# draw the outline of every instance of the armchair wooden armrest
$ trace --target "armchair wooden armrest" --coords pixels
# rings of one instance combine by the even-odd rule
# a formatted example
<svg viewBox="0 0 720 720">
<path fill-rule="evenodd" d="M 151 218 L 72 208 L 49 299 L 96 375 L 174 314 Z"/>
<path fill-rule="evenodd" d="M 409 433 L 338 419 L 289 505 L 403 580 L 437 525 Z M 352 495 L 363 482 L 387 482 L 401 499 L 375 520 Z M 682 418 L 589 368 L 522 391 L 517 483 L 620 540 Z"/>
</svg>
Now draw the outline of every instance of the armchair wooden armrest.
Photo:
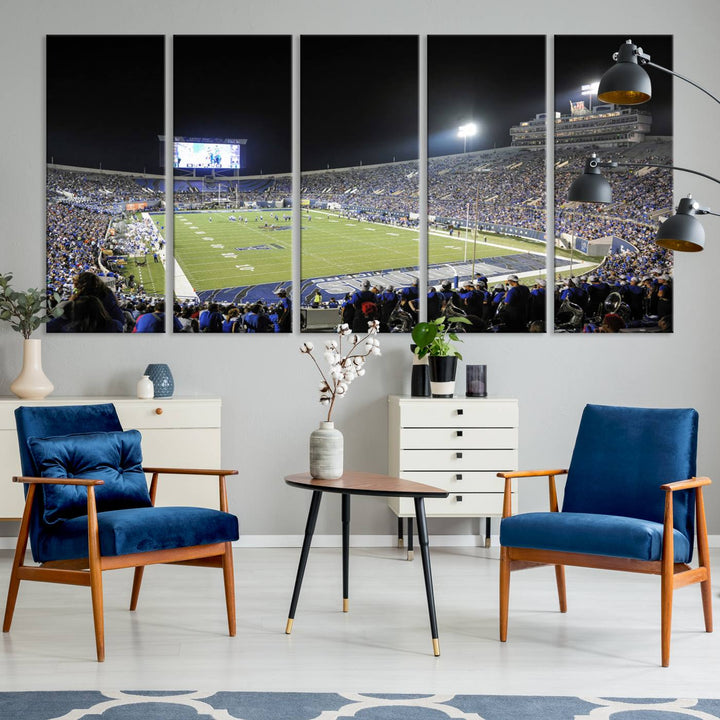
<svg viewBox="0 0 720 720">
<path fill-rule="evenodd" d="M 498 477 L 506 478 L 533 477 L 543 477 L 567 474 L 568 470 L 566 469 L 553 469 L 549 470 L 542 470 L 520 471 L 500 472 L 496 473 Z"/>
<path fill-rule="evenodd" d="M 220 476 L 237 475 L 239 470 L 209 469 L 166 468 L 154 467 L 143 467 L 143 471 L 147 473 L 187 475 L 197 475 Z"/>
<path fill-rule="evenodd" d="M 497 476 L 505 479 L 503 506 L 503 518 L 510 517 L 512 513 L 511 506 L 512 479 L 524 477 L 547 477 L 549 484 L 549 494 L 550 510 L 557 513 L 558 509 L 557 495 L 555 484 L 555 475 L 567 474 L 568 469 L 551 469 L 549 470 L 515 471 L 503 472 L 498 472 Z"/>
<path fill-rule="evenodd" d="M 700 488 L 700 487 L 712 484 L 712 480 L 707 477 L 696 477 L 685 480 L 677 481 L 661 485 L 659 489 L 669 492 L 694 488 Z"/>
<path fill-rule="evenodd" d="M 143 471 L 152 475 L 149 493 L 152 505 L 154 506 L 157 492 L 158 479 L 160 474 L 192 475 L 203 476 L 217 476 L 219 483 L 219 506 L 221 511 L 228 512 L 228 504 L 225 478 L 229 475 L 238 475 L 238 470 L 208 469 L 166 468 L 156 467 L 143 467 Z"/>
<path fill-rule="evenodd" d="M 14 476 L 12 479 L 13 482 L 29 484 L 33 485 L 38 484 L 54 484 L 65 485 L 90 486 L 103 485 L 105 481 L 98 479 L 66 478 L 50 478 L 40 477 Z"/>
</svg>

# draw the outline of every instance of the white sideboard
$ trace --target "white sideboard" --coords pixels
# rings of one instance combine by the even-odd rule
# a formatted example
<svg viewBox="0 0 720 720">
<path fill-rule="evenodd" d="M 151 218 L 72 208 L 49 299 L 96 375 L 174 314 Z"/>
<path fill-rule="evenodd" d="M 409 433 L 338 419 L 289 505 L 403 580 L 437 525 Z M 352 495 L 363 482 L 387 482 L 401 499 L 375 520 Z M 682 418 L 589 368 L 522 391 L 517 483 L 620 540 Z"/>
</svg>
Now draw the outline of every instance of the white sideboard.
<svg viewBox="0 0 720 720">
<path fill-rule="evenodd" d="M 502 515 L 504 481 L 496 476 L 496 472 L 516 470 L 518 465 L 518 436 L 519 414 L 517 399 L 500 398 L 438 398 L 389 396 L 389 474 L 443 488 L 451 493 L 447 498 L 425 500 L 427 517 L 489 517 Z M 388 505 L 399 518 L 414 516 L 413 499 L 391 497 Z M 517 511 L 517 498 L 512 494 L 513 513 Z"/>
<path fill-rule="evenodd" d="M 138 429 L 142 435 L 143 464 L 149 466 L 221 469 L 221 399 L 216 397 L 178 397 L 143 400 L 130 397 L 59 397 L 32 401 L 9 398 L 0 399 L 0 519 L 18 519 L 22 514 L 24 499 L 22 486 L 11 481 L 12 476 L 21 474 L 20 462 L 14 415 L 14 410 L 20 406 L 54 406 L 105 403 L 114 403 L 123 429 Z M 188 505 L 213 508 L 220 507 L 217 477 L 168 475 L 161 475 L 156 500 L 157 505 Z"/>
</svg>

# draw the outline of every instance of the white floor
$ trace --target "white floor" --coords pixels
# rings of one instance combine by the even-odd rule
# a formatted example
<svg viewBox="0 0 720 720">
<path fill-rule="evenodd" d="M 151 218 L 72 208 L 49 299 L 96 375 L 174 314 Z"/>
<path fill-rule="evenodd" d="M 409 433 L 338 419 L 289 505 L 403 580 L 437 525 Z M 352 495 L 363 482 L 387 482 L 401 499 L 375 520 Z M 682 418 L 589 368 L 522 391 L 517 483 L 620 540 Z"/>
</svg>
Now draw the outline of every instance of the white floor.
<svg viewBox="0 0 720 720">
<path fill-rule="evenodd" d="M 95 663 L 89 591 L 84 588 L 22 582 L 12 630 L 1 638 L 0 691 L 46 689 L 148 689 L 505 694 L 653 697 L 720 697 L 720 632 L 705 634 L 698 585 L 675 591 L 671 668 L 660 668 L 659 579 L 651 576 L 567 568 L 568 614 L 558 613 L 553 569 L 541 568 L 512 574 L 509 641 L 502 645 L 497 639 L 497 549 L 438 548 L 431 550 L 442 656 L 433 657 L 420 562 L 408 562 L 397 548 L 352 549 L 350 572 L 350 613 L 341 612 L 341 560 L 339 549 L 312 550 L 292 634 L 284 633 L 299 549 L 238 549 L 235 554 L 239 634 L 227 637 L 220 572 L 201 568 L 158 566 L 147 569 L 137 612 L 127 611 L 132 571 L 105 572 L 106 662 Z M 10 564 L 10 552 L 0 555 L 0 584 L 4 595 Z M 719 578 L 720 551 L 713 550 L 715 576 Z M 714 591 L 714 610 L 718 619 L 718 591 Z"/>
</svg>

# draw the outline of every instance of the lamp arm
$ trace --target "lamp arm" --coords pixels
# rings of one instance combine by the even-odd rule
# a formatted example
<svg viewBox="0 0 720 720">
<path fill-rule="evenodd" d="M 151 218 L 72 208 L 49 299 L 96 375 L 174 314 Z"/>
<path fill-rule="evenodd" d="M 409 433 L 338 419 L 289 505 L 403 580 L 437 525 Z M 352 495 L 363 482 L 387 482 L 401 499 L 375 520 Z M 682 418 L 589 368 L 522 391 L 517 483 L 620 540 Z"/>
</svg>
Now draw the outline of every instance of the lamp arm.
<svg viewBox="0 0 720 720">
<path fill-rule="evenodd" d="M 712 176 L 692 169 L 675 166 L 647 163 L 633 163 L 609 161 L 604 163 L 600 161 L 599 166 L 602 167 L 651 167 L 676 170 L 686 172 L 700 176 L 720 184 L 720 180 Z"/>
<path fill-rule="evenodd" d="M 720 103 L 720 99 L 714 95 L 697 83 L 682 75 L 669 69 L 650 61 L 648 55 L 648 59 L 644 59 L 642 55 L 638 54 L 641 64 L 645 64 L 665 72 L 687 82 L 703 92 L 715 101 L 715 102 Z"/>
</svg>

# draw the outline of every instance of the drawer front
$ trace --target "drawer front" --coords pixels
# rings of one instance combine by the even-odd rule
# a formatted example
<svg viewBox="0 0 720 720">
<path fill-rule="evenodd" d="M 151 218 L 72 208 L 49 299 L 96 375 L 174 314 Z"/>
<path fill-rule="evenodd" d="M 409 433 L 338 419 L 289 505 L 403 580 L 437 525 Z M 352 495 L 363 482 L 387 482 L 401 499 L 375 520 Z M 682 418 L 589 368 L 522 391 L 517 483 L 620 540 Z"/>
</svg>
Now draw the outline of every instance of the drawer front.
<svg viewBox="0 0 720 720">
<path fill-rule="evenodd" d="M 513 428 L 518 426 L 518 405 L 516 401 L 479 399 L 475 402 L 464 399 L 434 399 L 430 401 L 400 402 L 400 424 L 401 428 L 418 427 L 508 427 Z"/>
<path fill-rule="evenodd" d="M 504 489 L 504 479 L 497 477 L 495 472 L 465 471 L 461 472 L 443 471 L 409 471 L 400 473 L 403 478 L 443 489 L 455 493 L 471 492 L 502 493 Z"/>
<path fill-rule="evenodd" d="M 502 516 L 503 493 L 454 493 L 445 498 L 425 499 L 425 509 L 427 517 L 477 517 Z M 396 514 L 406 517 L 414 517 L 415 513 L 413 501 L 408 498 L 399 498 L 390 503 L 390 507 Z M 432 535 L 429 542 L 432 546 Z M 513 496 L 513 504 L 515 504 L 515 496 Z"/>
<path fill-rule="evenodd" d="M 429 449 L 425 450 L 400 450 L 400 472 L 404 477 L 406 472 L 419 471 L 443 470 L 456 472 L 465 471 L 509 471 L 517 468 L 517 450 L 452 450 Z"/>
<path fill-rule="evenodd" d="M 220 428 L 221 401 L 207 400 L 198 401 L 192 400 L 175 400 L 171 398 L 157 398 L 146 401 L 115 401 L 115 406 L 123 428 L 128 429 L 201 428 L 209 427 Z"/>
<path fill-rule="evenodd" d="M 515 449 L 518 445 L 518 437 L 516 428 L 492 428 L 438 427 L 436 428 L 405 428 L 401 431 L 400 446 L 404 449 L 430 449 L 434 448 L 459 449 Z"/>
</svg>

